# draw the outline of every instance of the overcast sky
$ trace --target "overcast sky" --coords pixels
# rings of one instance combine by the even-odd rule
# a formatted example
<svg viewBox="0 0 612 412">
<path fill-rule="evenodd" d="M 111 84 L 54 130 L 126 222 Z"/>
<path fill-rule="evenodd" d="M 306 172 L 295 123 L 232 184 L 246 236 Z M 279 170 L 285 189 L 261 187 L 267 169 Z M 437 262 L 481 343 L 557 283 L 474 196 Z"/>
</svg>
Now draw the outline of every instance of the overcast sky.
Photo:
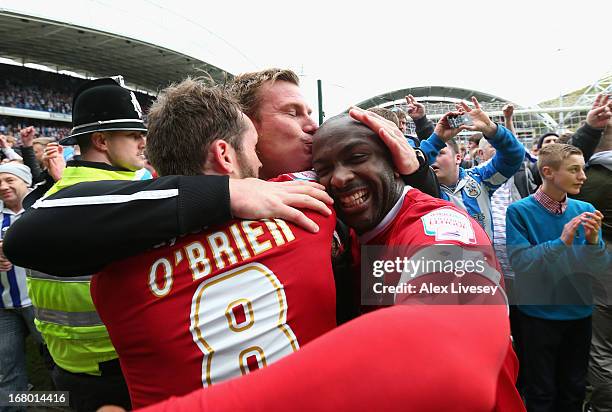
<svg viewBox="0 0 612 412">
<path fill-rule="evenodd" d="M 610 41 L 612 2 L 608 0 L 583 0 L 571 2 L 532 0 L 412 1 L 273 1 L 105 0 L 94 0 L 41 2 L 33 0 L 0 0 L 1 8 L 58 20 L 121 34 L 180 51 L 235 73 L 274 66 L 291 68 L 303 77 L 304 91 L 312 105 L 316 107 L 316 79 L 323 80 L 324 108 L 328 116 L 376 94 L 408 87 L 435 85 L 464 87 L 490 93 L 524 105 L 534 104 L 591 83 L 612 70 L 612 48 Z"/>
</svg>

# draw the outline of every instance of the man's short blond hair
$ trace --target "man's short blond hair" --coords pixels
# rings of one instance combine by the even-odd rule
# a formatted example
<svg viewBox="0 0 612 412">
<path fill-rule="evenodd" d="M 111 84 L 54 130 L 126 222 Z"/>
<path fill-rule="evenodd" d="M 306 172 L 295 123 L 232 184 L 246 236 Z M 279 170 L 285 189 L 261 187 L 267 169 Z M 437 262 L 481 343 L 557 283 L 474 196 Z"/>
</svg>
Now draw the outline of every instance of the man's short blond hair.
<svg viewBox="0 0 612 412">
<path fill-rule="evenodd" d="M 230 91 L 240 103 L 243 112 L 249 117 L 258 119 L 258 113 L 261 100 L 259 91 L 263 85 L 269 82 L 285 81 L 299 86 L 299 78 L 292 70 L 275 68 L 254 72 L 250 72 L 241 74 L 235 77 L 229 86 Z"/>
<path fill-rule="evenodd" d="M 541 175 L 543 167 L 547 166 L 553 168 L 554 170 L 558 170 L 564 160 L 573 155 L 583 155 L 582 151 L 578 148 L 572 145 L 555 143 L 544 146 L 540 149 L 538 155 L 537 167 Z"/>
</svg>

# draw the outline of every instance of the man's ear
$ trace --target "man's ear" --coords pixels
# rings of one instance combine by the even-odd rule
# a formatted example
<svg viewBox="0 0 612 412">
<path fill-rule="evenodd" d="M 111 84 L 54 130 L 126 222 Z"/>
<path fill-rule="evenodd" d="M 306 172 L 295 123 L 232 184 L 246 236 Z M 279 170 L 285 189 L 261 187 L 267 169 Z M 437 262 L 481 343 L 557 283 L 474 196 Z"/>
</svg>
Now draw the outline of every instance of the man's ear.
<svg viewBox="0 0 612 412">
<path fill-rule="evenodd" d="M 249 119 L 253 124 L 257 132 L 259 136 L 259 134 L 261 123 L 257 118 L 256 116 L 248 116 Z"/>
<path fill-rule="evenodd" d="M 462 155 L 459 153 L 458 152 L 455 156 L 455 163 L 456 165 L 460 165 L 462 160 Z"/>
<path fill-rule="evenodd" d="M 105 152 L 107 150 L 108 146 L 107 142 L 109 135 L 109 134 L 101 132 L 94 132 L 91 136 L 91 146 L 96 149 L 96 150 Z"/>
<path fill-rule="evenodd" d="M 205 165 L 205 172 L 223 175 L 231 175 L 236 169 L 236 157 L 234 148 L 224 140 L 219 139 L 212 142 L 208 150 L 207 161 Z"/>
<path fill-rule="evenodd" d="M 540 172 L 543 179 L 552 177 L 554 170 L 549 166 L 543 166 Z"/>
</svg>

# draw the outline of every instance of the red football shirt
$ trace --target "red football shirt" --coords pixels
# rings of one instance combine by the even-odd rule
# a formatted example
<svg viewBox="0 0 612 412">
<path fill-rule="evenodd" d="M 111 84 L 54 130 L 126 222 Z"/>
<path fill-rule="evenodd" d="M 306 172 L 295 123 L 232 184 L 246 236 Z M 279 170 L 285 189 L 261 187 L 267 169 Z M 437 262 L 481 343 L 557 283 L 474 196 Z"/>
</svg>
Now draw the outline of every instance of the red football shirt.
<svg viewBox="0 0 612 412">
<path fill-rule="evenodd" d="M 336 218 L 306 212 L 319 225 L 320 231 L 314 234 L 278 219 L 254 221 L 238 220 L 178 239 L 173 243 L 109 265 L 91 281 L 91 294 L 98 313 L 108 329 L 112 341 L 118 353 L 134 407 L 142 407 L 175 395 L 181 395 L 266 366 L 295 351 L 309 341 L 335 327 L 335 289 L 331 263 L 331 242 Z"/>
</svg>

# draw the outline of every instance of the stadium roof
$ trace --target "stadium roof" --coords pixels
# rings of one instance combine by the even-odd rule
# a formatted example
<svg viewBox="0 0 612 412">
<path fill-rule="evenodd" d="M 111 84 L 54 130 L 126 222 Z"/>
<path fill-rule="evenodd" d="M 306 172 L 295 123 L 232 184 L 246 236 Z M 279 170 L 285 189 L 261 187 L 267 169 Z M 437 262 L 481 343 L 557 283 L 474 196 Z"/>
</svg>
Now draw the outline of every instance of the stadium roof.
<svg viewBox="0 0 612 412">
<path fill-rule="evenodd" d="M 465 100 L 469 101 L 473 95 L 481 102 L 506 102 L 507 100 L 490 94 L 468 89 L 454 87 L 440 86 L 428 86 L 422 87 L 405 88 L 378 95 L 358 103 L 357 106 L 367 108 L 403 100 L 409 93 L 415 97 L 441 98 L 443 100 Z"/>
<path fill-rule="evenodd" d="M 19 14 L 0 9 L 0 57 L 8 58 L 23 64 L 30 63 L 45 65 L 58 71 L 67 70 L 89 77 L 102 77 L 120 74 L 124 76 L 127 85 L 136 89 L 155 92 L 169 83 L 182 80 L 186 75 L 209 75 L 216 81 L 223 82 L 226 78 L 232 78 L 231 74 L 213 65 L 184 54 L 138 40 L 114 34 L 66 23 Z"/>
</svg>

